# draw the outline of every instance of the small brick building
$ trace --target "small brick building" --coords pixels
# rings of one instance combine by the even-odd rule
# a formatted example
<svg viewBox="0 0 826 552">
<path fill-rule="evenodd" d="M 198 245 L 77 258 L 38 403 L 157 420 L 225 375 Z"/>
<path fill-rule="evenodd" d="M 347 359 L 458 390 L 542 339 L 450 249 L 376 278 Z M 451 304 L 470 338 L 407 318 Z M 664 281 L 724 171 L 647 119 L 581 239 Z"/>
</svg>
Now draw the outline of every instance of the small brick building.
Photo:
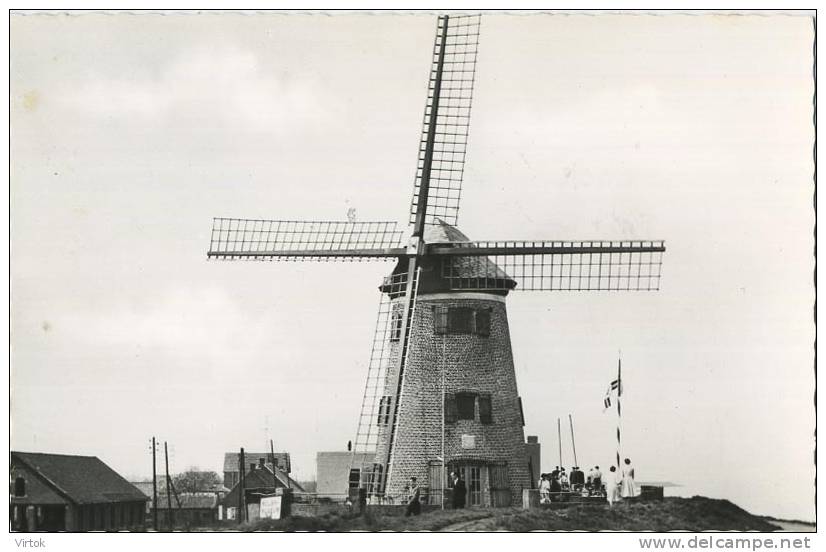
<svg viewBox="0 0 826 552">
<path fill-rule="evenodd" d="M 462 258 L 454 270 L 471 289 L 478 279 L 495 279 L 504 283 L 503 289 L 484 291 L 454 291 L 442 275 L 440 261 L 425 257 L 422 261 L 418 292 L 398 406 L 396 424 L 389 460 L 383 456 L 390 434 L 387 416 L 380 415 L 393 407 L 395 372 L 387 369 L 385 390 L 379 417 L 377 464 L 389 464 L 385 494 L 389 497 L 403 497 L 410 477 L 415 476 L 434 501 L 442 494 L 441 436 L 443 407 L 445 418 L 445 471 L 460 471 L 468 489 L 467 504 L 471 506 L 507 506 L 518 501 L 522 490 L 530 487 L 531 479 L 525 447 L 523 410 L 517 388 L 505 301 L 508 291 L 516 286 L 516 282 L 486 258 Z M 426 243 L 456 243 L 470 240 L 455 228 L 440 221 L 426 231 Z M 401 347 L 399 332 L 391 336 L 391 366 L 395 366 Z M 401 259 L 393 274 L 407 271 L 407 260 Z M 396 308 L 401 308 L 403 299 L 397 299 Z"/>
<path fill-rule="evenodd" d="M 52 454 L 17 452 L 12 451 L 10 455 L 10 527 L 12 531 L 48 531 L 143 530 L 145 526 L 145 514 L 146 496 L 138 489 L 96 457 Z"/>
</svg>

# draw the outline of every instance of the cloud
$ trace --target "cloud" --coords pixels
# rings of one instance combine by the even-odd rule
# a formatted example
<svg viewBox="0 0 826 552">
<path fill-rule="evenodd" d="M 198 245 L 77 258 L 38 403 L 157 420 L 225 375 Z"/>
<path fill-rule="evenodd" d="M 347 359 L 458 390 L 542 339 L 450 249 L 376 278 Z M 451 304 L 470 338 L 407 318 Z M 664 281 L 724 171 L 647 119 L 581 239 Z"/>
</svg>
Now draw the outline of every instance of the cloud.
<svg viewBox="0 0 826 552">
<path fill-rule="evenodd" d="M 201 358 L 245 360 L 248 351 L 255 351 L 272 340 L 265 321 L 245 313 L 229 294 L 218 288 L 173 288 L 139 305 L 121 303 L 102 310 L 89 310 L 64 314 L 54 325 L 67 330 L 70 340 L 87 348 L 130 349 L 140 347 L 146 350 L 163 350 L 172 355 L 180 354 L 189 355 L 194 350 Z"/>
<path fill-rule="evenodd" d="M 333 104 L 335 98 L 323 92 L 323 88 L 312 76 L 283 73 L 279 76 L 270 73 L 254 53 L 233 47 L 218 49 L 203 49 L 189 50 L 174 58 L 152 75 L 130 76 L 95 75 L 85 82 L 73 85 L 61 94 L 63 104 L 88 116 L 129 121 L 162 123 L 171 120 L 209 119 L 222 125 L 264 132 L 281 133 L 291 132 L 297 127 L 318 125 Z"/>
</svg>

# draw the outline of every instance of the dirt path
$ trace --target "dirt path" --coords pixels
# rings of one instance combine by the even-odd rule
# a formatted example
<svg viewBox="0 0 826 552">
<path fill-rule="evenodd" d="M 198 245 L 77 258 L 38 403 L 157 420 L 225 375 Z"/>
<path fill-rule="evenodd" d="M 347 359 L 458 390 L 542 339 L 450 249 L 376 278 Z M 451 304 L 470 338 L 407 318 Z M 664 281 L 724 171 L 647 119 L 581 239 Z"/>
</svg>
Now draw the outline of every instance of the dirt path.
<svg viewBox="0 0 826 552">
<path fill-rule="evenodd" d="M 811 524 L 802 523 L 787 521 L 783 521 L 772 519 L 768 519 L 769 523 L 782 527 L 780 532 L 790 532 L 801 533 L 816 532 L 816 527 Z"/>
<path fill-rule="evenodd" d="M 491 530 L 487 526 L 491 517 L 493 517 L 493 511 L 490 515 L 483 517 L 457 523 L 454 523 L 439 529 L 440 532 L 468 532 L 484 530 Z"/>
</svg>

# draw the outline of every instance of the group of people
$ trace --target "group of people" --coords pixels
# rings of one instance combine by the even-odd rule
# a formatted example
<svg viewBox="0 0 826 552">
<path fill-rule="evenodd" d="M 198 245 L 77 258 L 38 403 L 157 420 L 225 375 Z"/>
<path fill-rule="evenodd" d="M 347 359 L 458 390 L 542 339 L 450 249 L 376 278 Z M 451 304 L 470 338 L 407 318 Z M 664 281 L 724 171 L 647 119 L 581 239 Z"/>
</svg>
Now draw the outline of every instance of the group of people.
<svg viewBox="0 0 826 552">
<path fill-rule="evenodd" d="M 577 493 L 586 496 L 605 496 L 611 505 L 621 499 L 637 496 L 634 469 L 629 458 L 625 458 L 622 470 L 618 471 L 616 466 L 611 466 L 607 481 L 603 482 L 603 475 L 598 466 L 594 466 L 588 473 L 587 479 L 581 469 L 575 466 L 571 470 L 570 475 L 566 474 L 565 468 L 557 466 L 552 472 L 541 474 L 539 484 L 540 504 L 549 504 L 563 493 Z"/>
<path fill-rule="evenodd" d="M 548 473 L 542 473 L 539 482 L 540 499 L 542 503 L 549 503 L 552 496 L 556 496 L 557 493 L 570 492 L 580 492 L 584 486 L 585 482 L 583 472 L 576 466 L 571 469 L 569 476 L 564 467 L 556 466 L 552 472 Z"/>
<path fill-rule="evenodd" d="M 421 492 L 416 477 L 411 477 L 410 482 L 407 487 L 407 506 L 405 516 L 418 515 L 421 513 Z M 466 485 L 458 473 L 454 471 L 450 473 L 450 479 L 452 482 L 452 508 L 457 509 L 465 508 L 466 503 Z"/>
<path fill-rule="evenodd" d="M 568 475 L 564 467 L 556 466 L 552 472 L 541 474 L 539 482 L 540 504 L 548 504 L 562 493 L 578 493 L 584 496 L 605 496 L 611 505 L 623 499 L 637 496 L 634 468 L 629 458 L 625 458 L 621 472 L 614 466 L 610 467 L 607 481 L 603 482 L 603 475 L 598 465 L 588 471 L 587 479 L 581 469 L 575 465 Z M 421 491 L 416 477 L 411 477 L 407 489 L 407 501 L 406 516 L 419 515 L 421 511 Z M 456 471 L 449 473 L 452 484 L 452 507 L 457 510 L 466 506 L 466 484 Z"/>
</svg>

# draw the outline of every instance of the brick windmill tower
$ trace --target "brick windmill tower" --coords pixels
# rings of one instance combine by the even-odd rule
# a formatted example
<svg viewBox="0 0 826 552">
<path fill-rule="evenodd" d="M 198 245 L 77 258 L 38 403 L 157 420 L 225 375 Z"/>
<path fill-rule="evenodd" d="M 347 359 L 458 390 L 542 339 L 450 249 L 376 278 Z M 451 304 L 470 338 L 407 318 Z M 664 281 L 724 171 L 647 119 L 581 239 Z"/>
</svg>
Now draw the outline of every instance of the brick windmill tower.
<svg viewBox="0 0 826 552">
<path fill-rule="evenodd" d="M 227 260 L 398 260 L 393 272 L 380 283 L 380 304 L 350 472 L 350 485 L 365 488 L 373 500 L 389 500 L 402 494 L 411 475 L 426 488 L 432 503 L 444 495 L 446 471 L 459 470 L 466 480 L 470 505 L 509 505 L 530 482 L 524 454 L 523 412 L 516 383 L 505 302 L 510 291 L 658 290 L 664 241 L 472 241 L 456 228 L 457 224 L 477 56 L 480 15 L 444 15 L 438 17 L 409 223 L 412 229 L 407 239 L 394 222 L 297 221 L 214 218 L 208 258 Z"/>
</svg>

